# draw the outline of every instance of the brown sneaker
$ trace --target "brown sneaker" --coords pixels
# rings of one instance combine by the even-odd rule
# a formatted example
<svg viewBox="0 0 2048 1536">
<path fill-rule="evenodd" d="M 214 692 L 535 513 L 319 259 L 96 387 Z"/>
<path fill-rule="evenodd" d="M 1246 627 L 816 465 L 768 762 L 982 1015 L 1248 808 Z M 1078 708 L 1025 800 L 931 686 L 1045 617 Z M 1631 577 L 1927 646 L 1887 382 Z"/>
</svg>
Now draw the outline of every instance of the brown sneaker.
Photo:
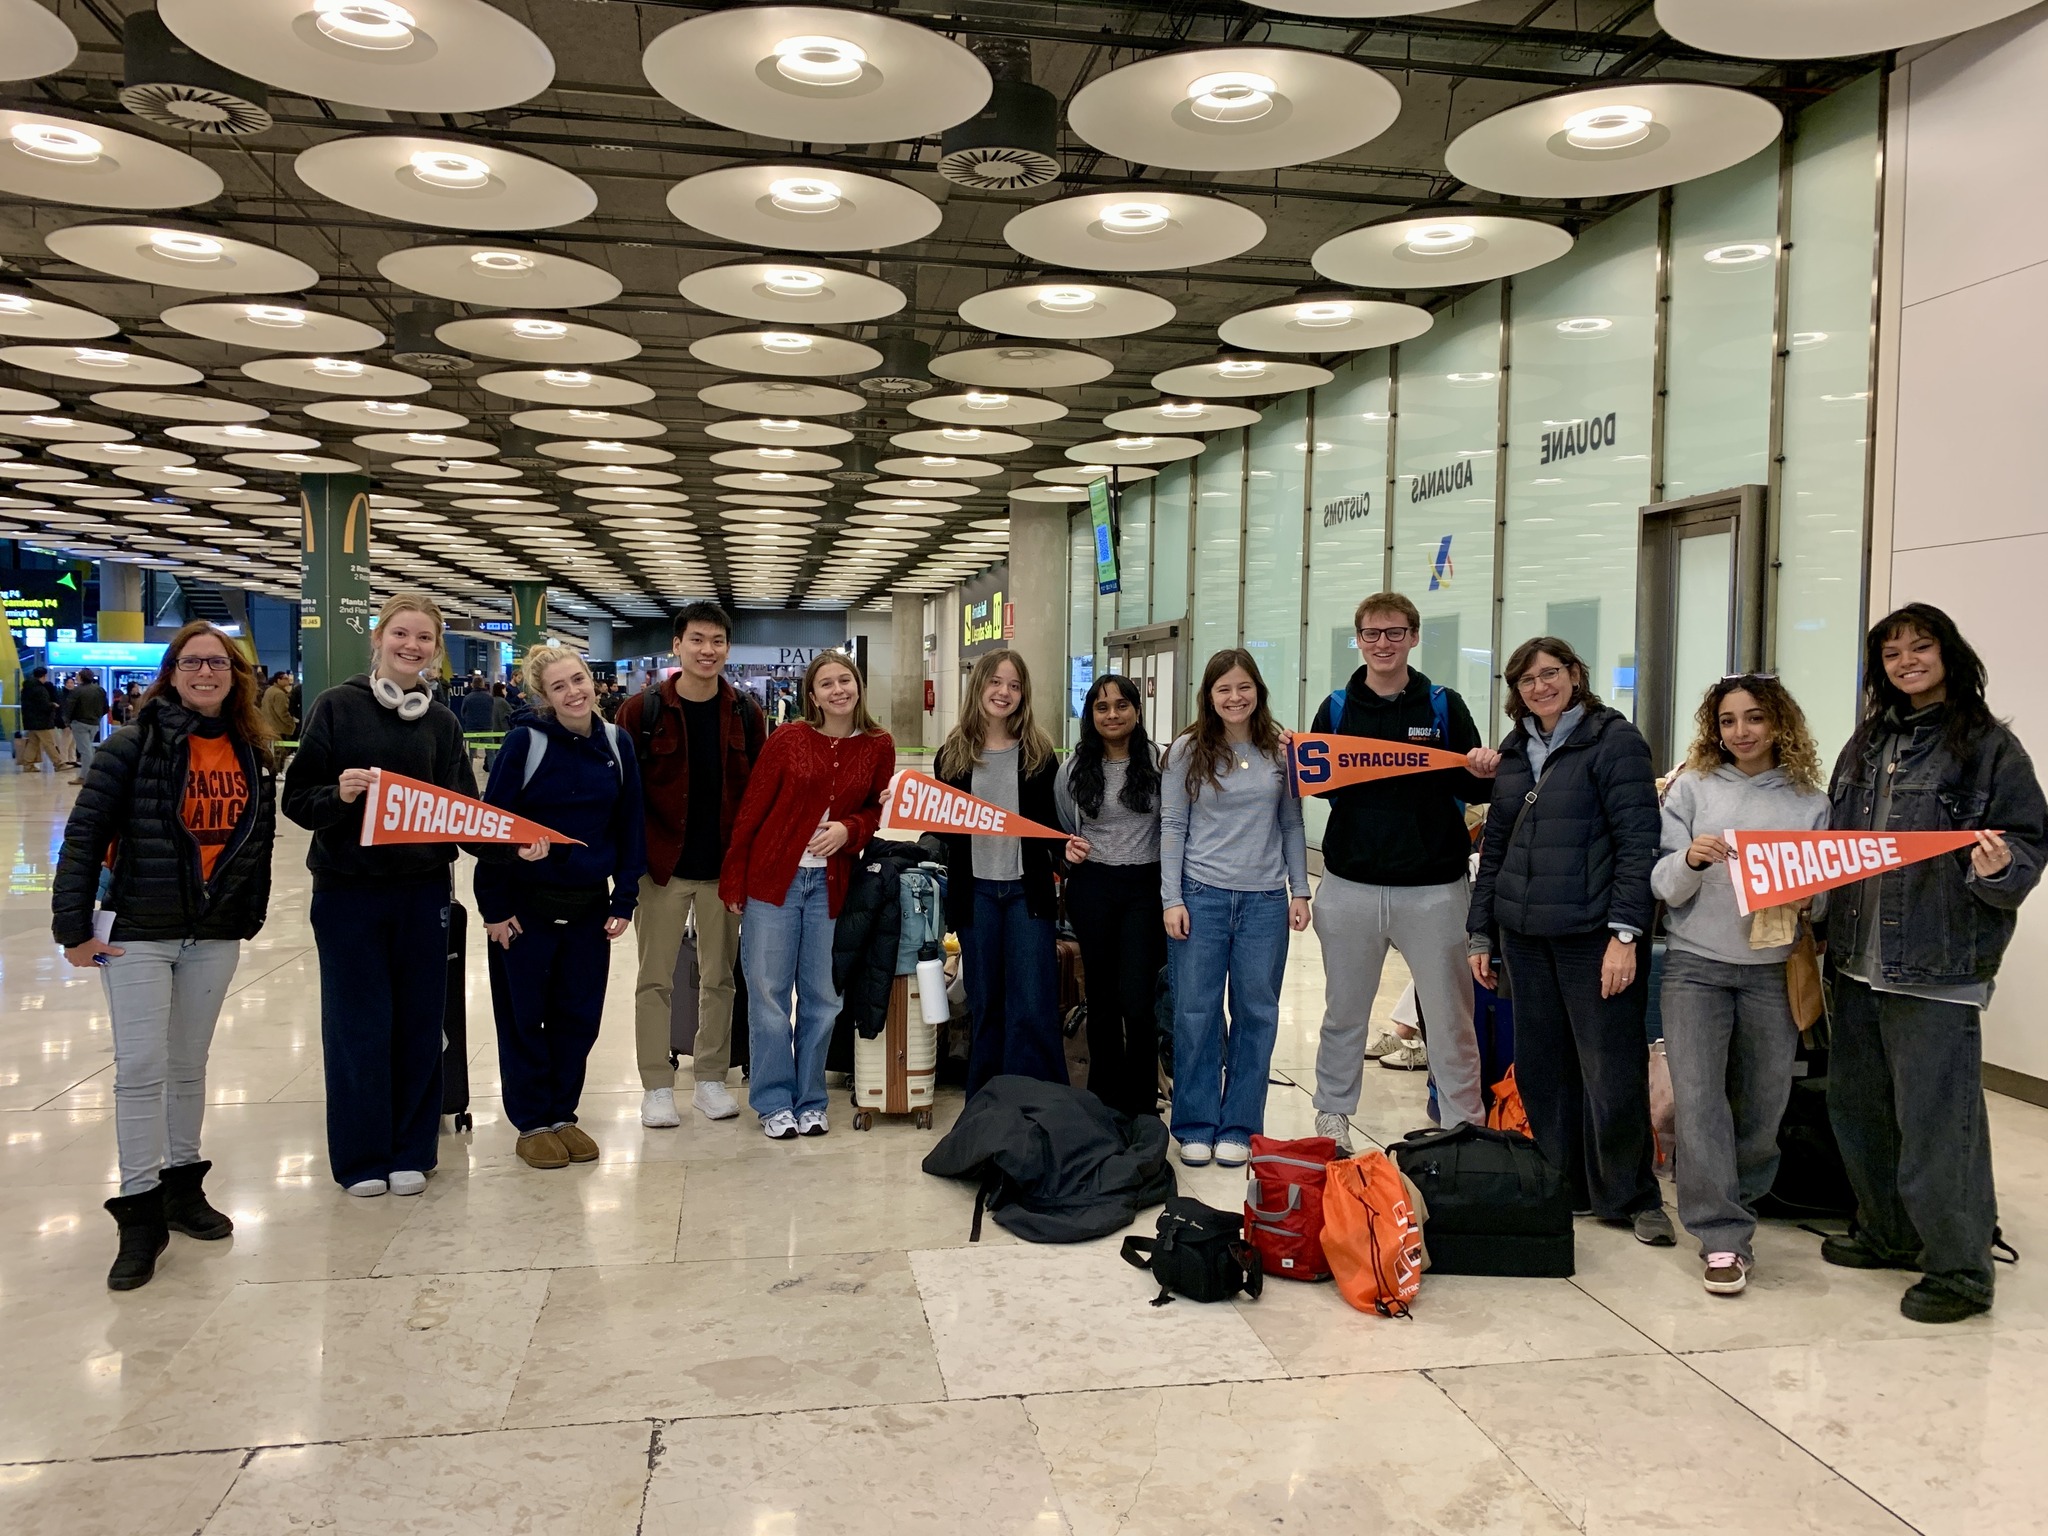
<svg viewBox="0 0 2048 1536">
<path fill-rule="evenodd" d="M 1704 1288 L 1712 1295 L 1739 1295 L 1746 1287 L 1749 1270 L 1749 1262 L 1734 1252 L 1715 1252 L 1704 1256 Z"/>
<path fill-rule="evenodd" d="M 576 1163 L 594 1162 L 599 1158 L 599 1148 L 592 1138 L 573 1122 L 561 1127 L 552 1133 L 564 1148 L 569 1161 Z"/>
<path fill-rule="evenodd" d="M 537 1169 L 557 1169 L 567 1166 L 571 1159 L 570 1153 L 557 1133 L 546 1129 L 520 1136 L 516 1145 L 516 1153 L 522 1161 Z"/>
</svg>

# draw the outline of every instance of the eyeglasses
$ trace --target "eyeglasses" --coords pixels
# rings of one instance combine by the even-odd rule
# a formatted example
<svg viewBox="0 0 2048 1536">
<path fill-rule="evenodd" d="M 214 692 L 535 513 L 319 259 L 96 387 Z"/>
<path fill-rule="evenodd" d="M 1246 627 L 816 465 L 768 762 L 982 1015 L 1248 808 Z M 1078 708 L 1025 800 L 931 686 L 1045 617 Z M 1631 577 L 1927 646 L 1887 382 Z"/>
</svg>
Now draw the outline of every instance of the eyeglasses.
<svg viewBox="0 0 2048 1536">
<path fill-rule="evenodd" d="M 1404 642 L 1412 632 L 1411 627 L 1403 625 L 1380 628 L 1359 628 L 1356 635 L 1360 641 L 1367 644 L 1377 643 L 1383 639 L 1390 643 L 1398 644 Z"/>
<path fill-rule="evenodd" d="M 1548 686 L 1569 675 L 1569 669 L 1562 666 L 1553 666 L 1547 668 L 1526 672 L 1517 679 L 1516 684 L 1518 691 L 1526 693 L 1539 686 Z"/>
<path fill-rule="evenodd" d="M 203 671 L 224 672 L 231 669 L 232 663 L 230 658 L 222 656 L 181 656 L 176 661 L 177 670 L 189 674 Z"/>
<path fill-rule="evenodd" d="M 1778 680 L 1778 674 L 1769 672 L 1743 672 L 1726 674 L 1719 680 L 1723 683 L 1733 683 L 1753 681 L 1762 682 L 1774 682 Z"/>
</svg>

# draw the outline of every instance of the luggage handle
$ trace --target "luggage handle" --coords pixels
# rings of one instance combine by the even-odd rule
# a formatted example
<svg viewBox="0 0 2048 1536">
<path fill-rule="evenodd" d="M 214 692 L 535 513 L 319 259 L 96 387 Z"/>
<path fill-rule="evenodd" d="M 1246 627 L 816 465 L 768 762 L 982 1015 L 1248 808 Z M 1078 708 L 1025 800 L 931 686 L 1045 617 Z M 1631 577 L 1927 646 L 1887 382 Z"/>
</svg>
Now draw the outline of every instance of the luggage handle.
<svg viewBox="0 0 2048 1536">
<path fill-rule="evenodd" d="M 1299 1210 L 1301 1188 L 1299 1184 L 1287 1184 L 1288 1196 L 1286 1204 L 1277 1210 L 1266 1210 L 1256 1203 L 1260 1190 L 1259 1180 L 1254 1178 L 1248 1181 L 1249 1185 L 1245 1208 L 1252 1216 L 1269 1219 L 1278 1219 Z"/>
<path fill-rule="evenodd" d="M 1249 1160 L 1255 1166 L 1262 1164 L 1274 1164 L 1322 1171 L 1328 1168 L 1328 1163 L 1273 1154 L 1257 1155 Z"/>
</svg>

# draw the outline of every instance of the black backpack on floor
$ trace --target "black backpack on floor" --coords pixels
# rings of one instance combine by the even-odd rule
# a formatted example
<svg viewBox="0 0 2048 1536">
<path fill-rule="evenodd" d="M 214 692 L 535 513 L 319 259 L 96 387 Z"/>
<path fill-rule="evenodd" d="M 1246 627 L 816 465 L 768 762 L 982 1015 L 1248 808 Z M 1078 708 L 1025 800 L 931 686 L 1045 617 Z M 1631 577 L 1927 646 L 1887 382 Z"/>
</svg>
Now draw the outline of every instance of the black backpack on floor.
<svg viewBox="0 0 2048 1536">
<path fill-rule="evenodd" d="M 1226 1301 L 1242 1292 L 1256 1299 L 1262 1292 L 1263 1270 L 1257 1251 L 1244 1238 L 1242 1212 L 1217 1209 L 1191 1197 L 1171 1196 L 1157 1221 L 1157 1238 L 1126 1237 L 1121 1246 L 1121 1257 L 1135 1267 L 1149 1271 L 1162 1287 L 1151 1305 L 1164 1306 L 1177 1294 L 1200 1302 Z"/>
<path fill-rule="evenodd" d="M 1528 1136 L 1467 1124 L 1455 1128 L 1415 1131 L 1388 1149 L 1401 1172 L 1418 1187 L 1429 1215 L 1422 1232 L 1432 1271 L 1445 1274 L 1552 1277 L 1571 1277 L 1575 1266 L 1572 1197 L 1566 1179 Z"/>
</svg>

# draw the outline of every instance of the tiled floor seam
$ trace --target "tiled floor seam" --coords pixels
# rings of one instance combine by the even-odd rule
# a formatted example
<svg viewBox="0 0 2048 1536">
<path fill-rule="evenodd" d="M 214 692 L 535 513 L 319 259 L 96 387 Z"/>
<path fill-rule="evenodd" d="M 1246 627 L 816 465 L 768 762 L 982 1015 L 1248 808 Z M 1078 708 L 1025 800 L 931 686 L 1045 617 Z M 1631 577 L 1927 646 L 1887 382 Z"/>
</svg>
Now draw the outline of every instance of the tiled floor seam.
<svg viewBox="0 0 2048 1536">
<path fill-rule="evenodd" d="M 245 1468 L 256 1455 L 273 1451 L 289 1451 L 392 1442 L 427 1442 L 497 1435 L 644 1424 L 659 1427 L 672 1423 L 699 1422 L 693 1419 L 658 1419 L 642 1413 L 614 1418 L 569 1421 L 557 1424 L 508 1427 L 502 1426 L 436 1431 L 422 1434 L 372 1433 L 318 1439 L 252 1443 L 244 1446 L 224 1446 L 7 1461 L 0 1461 L 0 1470 L 14 1468 L 104 1465 L 198 1456 L 241 1456 Z M 749 1417 L 782 1415 L 792 1410 L 782 1409 L 759 1415 L 730 1415 L 718 1417 Z"/>
<path fill-rule="evenodd" d="M 1031 1411 L 1029 1397 L 1019 1396 L 1018 1401 L 1020 1410 L 1031 1433 L 1033 1445 L 1039 1454 L 1047 1475 L 1047 1483 L 1057 1504 L 1064 1532 L 1069 1536 L 1073 1531 L 1073 1519 L 1061 1490 L 1053 1457 L 1043 1446 L 1041 1426 Z"/>
<path fill-rule="evenodd" d="M 1584 1531 L 1587 1527 L 1583 1519 L 1578 1519 L 1537 1479 L 1517 1461 L 1509 1448 L 1494 1437 L 1485 1426 L 1461 1405 L 1435 1377 L 1436 1369 L 1468 1369 L 1472 1367 L 1421 1368 L 1414 1373 L 1431 1386 L 1495 1451 L 1524 1481 L 1539 1496 L 1559 1512 L 1560 1516 L 1576 1529 Z"/>
<path fill-rule="evenodd" d="M 656 1420 L 650 1427 L 647 1457 L 647 1474 L 643 1484 L 635 1529 L 635 1536 L 644 1536 L 648 1505 L 651 1498 L 652 1482 L 665 1455 L 664 1422 Z"/>
</svg>

